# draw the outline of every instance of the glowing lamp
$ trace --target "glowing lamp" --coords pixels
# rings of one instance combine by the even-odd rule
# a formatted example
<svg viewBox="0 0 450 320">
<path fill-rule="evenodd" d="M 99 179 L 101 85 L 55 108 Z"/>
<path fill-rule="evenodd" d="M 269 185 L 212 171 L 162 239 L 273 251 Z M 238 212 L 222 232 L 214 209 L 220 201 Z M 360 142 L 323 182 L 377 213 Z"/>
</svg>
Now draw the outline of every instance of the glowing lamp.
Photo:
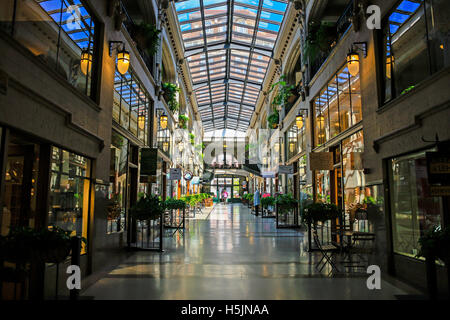
<svg viewBox="0 0 450 320">
<path fill-rule="evenodd" d="M 138 115 L 138 125 L 139 129 L 143 130 L 145 129 L 145 125 L 146 117 L 144 115 L 140 115 L 139 117 Z"/>
<path fill-rule="evenodd" d="M 164 114 L 160 116 L 160 126 L 162 129 L 166 129 L 168 124 L 168 119 L 167 115 L 164 115 Z"/>
<path fill-rule="evenodd" d="M 92 55 L 89 51 L 83 50 L 81 54 L 80 67 L 83 74 L 86 75 L 91 72 L 92 66 Z"/>
<path fill-rule="evenodd" d="M 127 73 L 129 68 L 130 62 L 130 57 L 129 52 L 124 49 L 123 49 L 117 53 L 117 69 L 119 72 L 119 73 L 123 75 Z"/>
<path fill-rule="evenodd" d="M 359 73 L 360 65 L 360 61 L 358 53 L 352 52 L 348 54 L 347 59 L 347 64 L 349 72 L 352 76 L 357 76 Z"/>
<path fill-rule="evenodd" d="M 298 129 L 301 129 L 303 126 L 303 116 L 299 114 L 299 115 L 296 116 L 296 125 Z"/>
</svg>

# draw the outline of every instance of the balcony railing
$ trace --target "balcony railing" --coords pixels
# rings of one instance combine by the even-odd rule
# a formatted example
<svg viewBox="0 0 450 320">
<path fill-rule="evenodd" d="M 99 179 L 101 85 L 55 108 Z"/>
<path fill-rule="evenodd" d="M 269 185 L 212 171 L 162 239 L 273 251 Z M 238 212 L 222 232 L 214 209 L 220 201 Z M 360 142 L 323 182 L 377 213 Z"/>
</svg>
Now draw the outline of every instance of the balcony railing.
<svg viewBox="0 0 450 320">
<path fill-rule="evenodd" d="M 136 46 L 136 47 L 143 60 L 152 76 L 154 77 L 154 57 L 149 55 L 141 48 L 137 45 Z M 132 35 L 134 26 L 136 26 L 132 19 L 129 15 L 123 2 L 121 2 L 121 9 L 123 13 L 124 13 L 126 18 L 124 22 L 123 23 L 129 34 Z"/>
<path fill-rule="evenodd" d="M 310 80 L 312 79 L 322 66 L 325 62 L 333 49 L 343 36 L 349 28 L 351 24 L 351 18 L 353 14 L 354 5 L 354 1 L 352 0 L 347 6 L 336 23 L 336 38 L 332 45 L 325 51 L 319 53 L 313 61 L 310 61 Z"/>
</svg>

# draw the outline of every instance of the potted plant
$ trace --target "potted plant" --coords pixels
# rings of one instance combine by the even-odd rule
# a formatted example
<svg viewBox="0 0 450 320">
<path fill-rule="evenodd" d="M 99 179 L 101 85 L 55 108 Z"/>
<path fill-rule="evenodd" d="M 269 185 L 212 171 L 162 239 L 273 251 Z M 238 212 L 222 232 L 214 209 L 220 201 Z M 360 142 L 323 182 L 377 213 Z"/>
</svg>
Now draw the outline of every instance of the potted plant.
<svg viewBox="0 0 450 320">
<path fill-rule="evenodd" d="M 291 194 L 281 194 L 277 196 L 275 200 L 275 205 L 276 203 L 278 213 L 284 215 L 288 214 L 291 210 L 296 208 L 298 206 L 298 202 L 296 199 L 295 200 Z"/>
<path fill-rule="evenodd" d="M 263 209 L 265 209 L 269 211 L 273 211 L 273 206 L 275 206 L 275 198 L 271 196 L 269 195 L 271 194 L 264 194 L 262 197 L 261 201 L 261 205 Z"/>
<path fill-rule="evenodd" d="M 193 133 L 189 133 L 190 143 L 193 145 L 195 145 L 195 135 Z"/>
<path fill-rule="evenodd" d="M 155 55 L 157 53 L 159 45 L 159 35 L 161 32 L 161 30 L 158 30 L 155 25 L 150 24 L 142 22 L 137 25 L 133 25 L 131 29 L 131 36 L 136 43 L 139 48 L 144 51 L 151 56 Z"/>
<path fill-rule="evenodd" d="M 71 245 L 72 231 L 67 231 L 54 225 L 49 228 L 45 228 L 37 232 L 38 241 L 40 249 L 37 250 L 39 255 L 39 259 L 47 263 L 59 263 L 65 260 L 69 254 L 71 249 Z M 85 238 L 81 236 L 81 241 L 86 245 L 87 243 Z"/>
<path fill-rule="evenodd" d="M 180 210 L 185 209 L 186 205 L 186 202 L 179 199 L 169 198 L 165 201 L 164 206 L 165 208 L 169 210 Z"/>
<path fill-rule="evenodd" d="M 146 195 L 138 200 L 137 203 L 130 208 L 130 215 L 136 219 L 141 221 L 146 220 L 154 220 L 159 218 L 162 214 L 164 210 L 164 206 L 161 200 L 158 196 L 154 195 Z"/>
<path fill-rule="evenodd" d="M 279 114 L 277 110 L 275 108 L 272 113 L 267 119 L 268 123 L 271 128 L 276 129 L 278 127 L 279 121 Z"/>
<path fill-rule="evenodd" d="M 449 275 L 450 257 L 450 228 L 444 229 L 440 227 L 435 227 L 422 235 L 418 240 L 420 248 L 417 257 L 424 257 L 426 261 L 427 277 L 427 281 L 429 293 L 431 299 L 436 299 L 438 290 L 437 288 L 436 259 L 442 260 L 447 268 L 447 275 Z M 450 289 L 450 279 L 448 279 L 449 287 Z"/>
<path fill-rule="evenodd" d="M 288 85 L 286 81 L 285 82 L 285 77 L 284 75 L 280 77 L 280 81 L 272 85 L 271 90 L 268 92 L 272 92 L 275 88 L 279 88 L 278 89 L 277 95 L 273 98 L 272 105 L 285 107 L 289 105 L 290 104 L 294 103 L 297 97 L 294 85 Z"/>
<path fill-rule="evenodd" d="M 186 115 L 180 114 L 178 118 L 178 120 L 179 128 L 183 129 L 187 129 L 187 126 L 189 119 Z"/>
<path fill-rule="evenodd" d="M 175 84 L 168 82 L 162 84 L 163 95 L 166 102 L 170 109 L 172 113 L 173 112 L 177 111 L 179 108 L 179 104 L 177 100 L 177 92 L 181 91 L 180 90 Z"/>
<path fill-rule="evenodd" d="M 317 26 L 310 24 L 309 31 L 303 46 L 303 63 L 312 62 L 319 56 L 323 55 L 328 53 L 334 45 L 336 41 L 337 32 L 336 27 L 330 26 L 326 24 L 321 24 Z"/>
<path fill-rule="evenodd" d="M 302 218 L 303 222 L 305 222 L 309 225 L 317 226 L 317 222 L 324 222 L 330 220 L 336 219 L 340 217 L 340 211 L 338 207 L 334 204 L 318 202 L 316 203 L 312 203 L 307 206 L 303 212 L 303 216 Z"/>
</svg>

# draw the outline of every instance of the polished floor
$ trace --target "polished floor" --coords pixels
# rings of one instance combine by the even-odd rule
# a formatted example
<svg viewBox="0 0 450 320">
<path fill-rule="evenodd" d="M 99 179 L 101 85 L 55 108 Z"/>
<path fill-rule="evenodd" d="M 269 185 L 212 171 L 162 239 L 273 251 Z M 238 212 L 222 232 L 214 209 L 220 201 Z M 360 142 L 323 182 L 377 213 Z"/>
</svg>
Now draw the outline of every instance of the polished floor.
<svg viewBox="0 0 450 320">
<path fill-rule="evenodd" d="M 86 298 L 101 299 L 221 299 L 245 300 L 250 299 L 264 300 L 272 299 L 393 299 L 415 293 L 412 289 L 400 283 L 382 280 L 381 290 L 368 290 L 365 276 L 353 277 L 328 277 L 326 271 L 320 275 L 313 266 L 317 255 L 304 251 L 305 241 L 303 232 L 291 230 L 276 230 L 274 219 L 261 219 L 250 214 L 248 208 L 240 204 L 217 204 L 211 212 L 200 219 L 189 220 L 184 234 L 178 232 L 173 236 L 168 232 L 164 240 L 165 249 L 164 253 L 147 252 L 138 252 L 82 292 Z"/>
</svg>

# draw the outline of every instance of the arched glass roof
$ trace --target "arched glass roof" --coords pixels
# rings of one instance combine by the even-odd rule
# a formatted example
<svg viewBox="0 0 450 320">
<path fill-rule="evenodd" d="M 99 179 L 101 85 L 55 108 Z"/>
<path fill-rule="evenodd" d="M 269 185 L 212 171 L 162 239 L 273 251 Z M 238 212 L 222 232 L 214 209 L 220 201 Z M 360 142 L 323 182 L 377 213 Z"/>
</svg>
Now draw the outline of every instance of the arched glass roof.
<svg viewBox="0 0 450 320">
<path fill-rule="evenodd" d="M 186 55 L 205 132 L 226 128 L 239 131 L 247 130 L 261 89 L 284 16 L 288 1 L 280 0 L 243 0 L 239 1 L 203 0 L 176 1 L 175 5 Z"/>
</svg>

